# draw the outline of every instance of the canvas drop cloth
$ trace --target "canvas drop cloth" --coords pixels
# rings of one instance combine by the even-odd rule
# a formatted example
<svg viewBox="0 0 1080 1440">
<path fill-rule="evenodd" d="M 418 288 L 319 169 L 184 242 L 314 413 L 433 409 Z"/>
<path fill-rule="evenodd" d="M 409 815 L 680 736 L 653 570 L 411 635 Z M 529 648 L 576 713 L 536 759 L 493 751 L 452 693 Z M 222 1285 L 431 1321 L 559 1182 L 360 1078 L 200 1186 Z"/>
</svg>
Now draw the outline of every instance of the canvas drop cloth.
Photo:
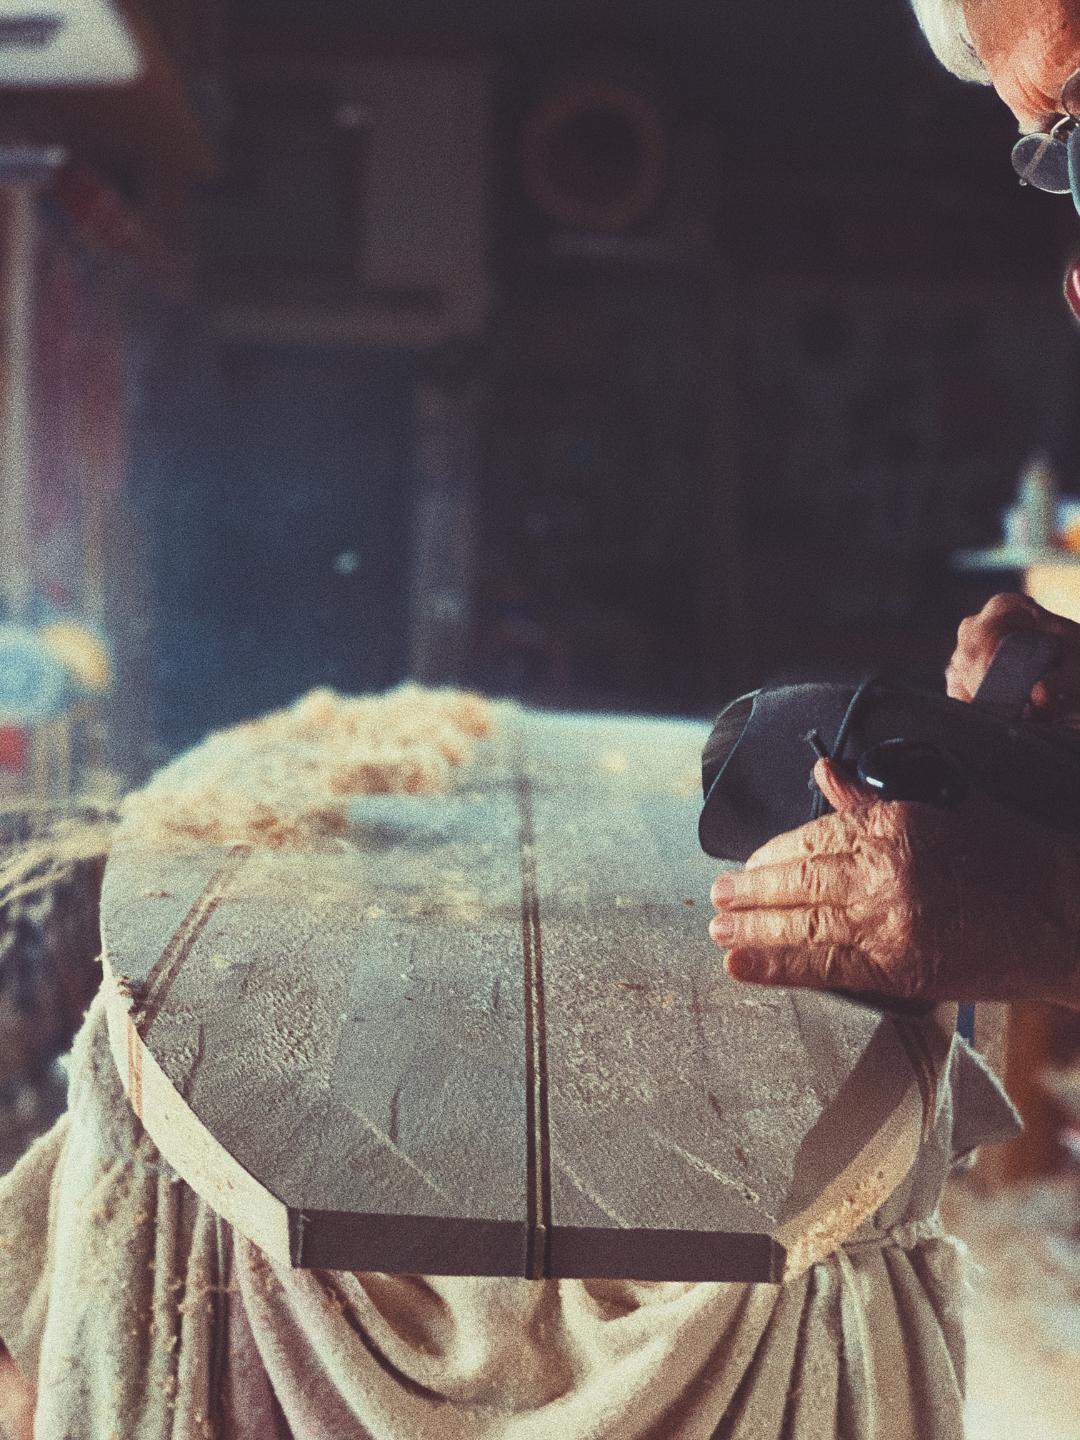
<svg viewBox="0 0 1080 1440">
<path fill-rule="evenodd" d="M 0 1184 L 0 1336 L 39 1389 L 37 1440 L 591 1440 L 728 1440 L 886 1440 L 960 1440 L 964 1362 L 961 1257 L 935 1218 L 940 1192 L 954 1154 L 1013 1131 L 1015 1114 L 972 1054 L 958 1041 L 936 1126 L 907 1182 L 840 1252 L 782 1288 L 756 1285 L 423 1278 L 282 1269 L 229 1228 L 168 1168 L 130 1110 L 111 1060 L 100 996 L 75 1046 L 69 1111 Z"/>
</svg>

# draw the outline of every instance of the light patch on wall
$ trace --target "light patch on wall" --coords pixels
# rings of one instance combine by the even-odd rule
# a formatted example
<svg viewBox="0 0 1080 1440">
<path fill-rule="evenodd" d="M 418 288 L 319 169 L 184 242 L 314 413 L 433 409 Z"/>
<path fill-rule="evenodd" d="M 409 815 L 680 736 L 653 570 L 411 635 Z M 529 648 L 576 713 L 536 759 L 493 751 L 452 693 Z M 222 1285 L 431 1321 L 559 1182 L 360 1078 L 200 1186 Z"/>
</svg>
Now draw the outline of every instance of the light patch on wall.
<svg viewBox="0 0 1080 1440">
<path fill-rule="evenodd" d="M 127 24 L 107 0 L 0 0 L 0 88 L 112 85 L 131 83 L 142 74 L 142 62 L 136 42 Z"/>
<path fill-rule="evenodd" d="M 350 577 L 358 571 L 360 564 L 359 556 L 355 550 L 346 550 L 335 557 L 333 564 L 335 572 L 342 577 Z"/>
</svg>

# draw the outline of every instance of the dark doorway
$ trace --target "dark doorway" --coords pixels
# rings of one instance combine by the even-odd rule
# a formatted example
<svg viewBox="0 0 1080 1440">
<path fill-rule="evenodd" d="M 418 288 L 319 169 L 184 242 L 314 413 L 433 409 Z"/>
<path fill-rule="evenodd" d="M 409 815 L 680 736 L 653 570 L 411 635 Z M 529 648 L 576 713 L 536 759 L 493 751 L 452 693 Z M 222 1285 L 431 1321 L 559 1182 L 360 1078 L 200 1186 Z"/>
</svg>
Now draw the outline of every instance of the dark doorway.
<svg viewBox="0 0 1080 1440">
<path fill-rule="evenodd" d="M 237 344 L 224 346 L 208 412 L 175 459 L 175 473 L 159 494 L 157 632 L 159 733 L 170 748 L 186 746 L 209 729 L 261 713 L 321 684 L 353 692 L 382 687 L 401 679 L 406 667 L 406 597 L 409 569 L 412 361 L 401 354 Z"/>
</svg>

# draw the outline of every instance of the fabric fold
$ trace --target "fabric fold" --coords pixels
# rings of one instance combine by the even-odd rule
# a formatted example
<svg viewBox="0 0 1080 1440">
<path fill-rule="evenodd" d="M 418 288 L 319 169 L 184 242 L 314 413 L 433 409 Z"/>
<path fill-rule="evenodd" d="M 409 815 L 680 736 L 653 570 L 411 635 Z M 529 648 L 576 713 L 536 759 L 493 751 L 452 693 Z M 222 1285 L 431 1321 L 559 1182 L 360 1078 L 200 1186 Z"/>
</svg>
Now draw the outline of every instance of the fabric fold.
<svg viewBox="0 0 1080 1440">
<path fill-rule="evenodd" d="M 956 1076 L 974 1062 L 958 1041 L 935 1125 L 908 1180 L 841 1250 L 784 1286 L 477 1279 L 295 1271 L 277 1266 L 218 1218 L 166 1165 L 131 1113 L 113 1065 L 99 999 L 75 1046 L 69 1114 L 0 1183 L 0 1334 L 40 1391 L 35 1432 L 40 1440 L 479 1440 L 954 1440 L 960 1438 L 964 1363 L 959 1248 L 942 1233 L 935 1206 L 955 1151 L 1013 1124 L 997 1084 L 960 1085 Z M 974 1109 L 957 1119 L 953 1098 L 978 1096 Z"/>
</svg>

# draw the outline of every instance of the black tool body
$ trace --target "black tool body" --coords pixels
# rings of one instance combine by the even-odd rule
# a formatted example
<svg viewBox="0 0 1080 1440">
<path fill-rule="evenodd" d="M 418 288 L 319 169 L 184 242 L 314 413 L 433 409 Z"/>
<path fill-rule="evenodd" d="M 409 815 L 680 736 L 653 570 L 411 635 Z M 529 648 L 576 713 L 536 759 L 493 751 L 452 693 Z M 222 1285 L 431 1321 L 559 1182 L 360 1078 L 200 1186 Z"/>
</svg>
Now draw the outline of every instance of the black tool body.
<svg viewBox="0 0 1080 1440">
<path fill-rule="evenodd" d="M 730 703 L 719 717 L 703 753 L 704 804 L 698 829 L 703 850 L 718 858 L 742 862 L 767 841 L 816 817 L 827 808 L 821 794 L 807 784 L 814 758 L 807 742 L 812 736 L 819 752 L 850 768 L 885 799 L 955 805 L 973 790 L 1042 825 L 1068 832 L 1080 832 L 1080 736 L 1052 725 L 1022 718 L 1031 690 L 1056 664 L 1058 643 L 1046 635 L 1018 633 L 1003 640 L 975 700 L 969 704 L 905 683 L 874 675 L 860 684 L 810 683 L 767 687 Z"/>
</svg>

